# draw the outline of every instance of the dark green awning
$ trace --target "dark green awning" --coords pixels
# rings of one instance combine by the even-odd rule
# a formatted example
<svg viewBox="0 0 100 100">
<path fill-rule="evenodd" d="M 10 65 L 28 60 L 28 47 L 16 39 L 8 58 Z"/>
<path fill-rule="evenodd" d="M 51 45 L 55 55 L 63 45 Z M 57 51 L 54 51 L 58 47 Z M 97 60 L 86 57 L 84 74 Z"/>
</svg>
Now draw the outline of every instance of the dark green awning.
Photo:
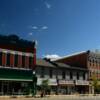
<svg viewBox="0 0 100 100">
<path fill-rule="evenodd" d="M 0 68 L 0 80 L 5 80 L 18 81 L 32 81 L 32 70 L 24 70 L 18 69 L 4 68 Z"/>
</svg>

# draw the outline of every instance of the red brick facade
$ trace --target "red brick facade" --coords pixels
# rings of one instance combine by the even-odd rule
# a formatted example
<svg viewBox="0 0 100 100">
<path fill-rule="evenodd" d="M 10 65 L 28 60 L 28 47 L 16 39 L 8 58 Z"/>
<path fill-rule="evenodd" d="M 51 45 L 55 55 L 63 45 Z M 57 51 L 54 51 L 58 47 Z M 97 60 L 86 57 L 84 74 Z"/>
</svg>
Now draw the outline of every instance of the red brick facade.
<svg viewBox="0 0 100 100">
<path fill-rule="evenodd" d="M 88 51 L 86 51 L 84 52 L 79 53 L 64 57 L 60 59 L 56 60 L 56 62 L 60 62 L 65 63 L 72 66 L 83 68 L 87 68 L 87 69 L 89 72 L 89 78 L 88 76 L 89 80 L 94 73 L 98 80 L 99 78 L 100 80 L 100 54 L 96 52 Z"/>
<path fill-rule="evenodd" d="M 2 55 L 2 65 L 5 66 L 6 66 L 6 54 L 4 52 Z"/>
<path fill-rule="evenodd" d="M 32 42 L 20 39 L 18 36 L 16 40 L 16 37 L 17 36 L 2 36 L 4 37 L 0 36 L 0 53 L 2 53 L 1 61 L 1 65 L 0 66 L 9 67 L 13 67 L 24 68 L 35 69 L 36 59 L 36 53 L 35 42 Z M 15 61 L 15 55 L 16 55 L 18 56 L 17 61 Z M 32 58 L 31 63 L 29 60 L 30 56 Z M 13 39 L 14 37 L 15 39 Z M 9 56 L 8 54 L 9 52 Z"/>
<path fill-rule="evenodd" d="M 78 54 L 77 54 L 65 57 L 57 60 L 57 62 L 60 62 L 65 63 L 72 66 L 82 67 L 86 68 L 87 66 L 87 60 L 88 52 L 83 52 Z"/>
</svg>

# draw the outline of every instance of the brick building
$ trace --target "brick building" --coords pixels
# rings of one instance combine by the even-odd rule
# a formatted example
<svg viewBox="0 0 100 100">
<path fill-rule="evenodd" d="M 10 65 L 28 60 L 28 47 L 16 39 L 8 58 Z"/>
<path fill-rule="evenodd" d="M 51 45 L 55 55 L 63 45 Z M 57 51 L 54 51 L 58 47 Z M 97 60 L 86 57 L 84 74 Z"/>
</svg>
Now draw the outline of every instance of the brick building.
<svg viewBox="0 0 100 100">
<path fill-rule="evenodd" d="M 1 36 L 0 34 L 0 93 L 1 95 L 16 94 L 24 94 L 27 89 L 28 87 L 28 89 L 32 89 L 32 85 L 34 81 L 33 78 L 33 72 L 35 69 L 36 59 L 36 55 L 35 42 L 31 42 L 31 41 L 24 40 L 15 35 L 5 36 Z"/>
<path fill-rule="evenodd" d="M 92 51 L 88 50 L 89 51 L 85 51 L 70 55 L 63 57 L 59 59 L 55 60 L 55 62 L 59 62 L 67 64 L 73 66 L 80 68 L 86 68 L 88 71 L 88 80 L 90 81 L 89 92 L 89 93 L 93 93 L 93 91 L 94 91 L 92 86 L 91 85 L 91 78 L 94 74 L 99 81 L 100 79 L 100 52 L 96 51 Z"/>
</svg>

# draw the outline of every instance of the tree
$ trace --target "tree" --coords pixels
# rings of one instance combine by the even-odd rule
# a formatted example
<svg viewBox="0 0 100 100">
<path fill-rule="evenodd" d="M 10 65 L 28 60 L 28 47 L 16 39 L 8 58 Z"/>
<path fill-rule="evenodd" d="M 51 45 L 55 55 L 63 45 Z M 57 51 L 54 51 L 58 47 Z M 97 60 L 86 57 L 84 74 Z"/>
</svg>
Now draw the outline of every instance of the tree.
<svg viewBox="0 0 100 100">
<path fill-rule="evenodd" d="M 43 80 L 41 86 L 41 97 L 45 96 L 46 94 L 50 94 L 51 87 L 49 85 L 49 80 L 47 79 L 45 80 Z"/>
<path fill-rule="evenodd" d="M 94 73 L 91 77 L 92 83 L 92 85 L 94 89 L 94 94 L 96 94 L 98 90 L 99 87 L 98 80 L 95 74 Z"/>
</svg>

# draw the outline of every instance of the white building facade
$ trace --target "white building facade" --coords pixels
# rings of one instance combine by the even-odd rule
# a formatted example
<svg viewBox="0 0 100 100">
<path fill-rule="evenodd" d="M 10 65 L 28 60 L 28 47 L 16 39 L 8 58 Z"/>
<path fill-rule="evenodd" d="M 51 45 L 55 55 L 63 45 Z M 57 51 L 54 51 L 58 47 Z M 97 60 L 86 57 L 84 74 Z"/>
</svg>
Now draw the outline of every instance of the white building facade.
<svg viewBox="0 0 100 100">
<path fill-rule="evenodd" d="M 81 93 L 88 93 L 89 91 L 89 87 L 88 74 L 88 70 L 83 68 L 79 68 L 71 66 L 61 63 L 55 63 L 48 60 L 42 59 L 37 59 L 36 68 L 36 74 L 38 79 L 37 80 L 37 86 L 39 87 L 41 85 L 42 81 L 47 79 L 49 80 L 49 84 L 51 87 L 51 92 L 55 94 L 66 94 Z"/>
</svg>

